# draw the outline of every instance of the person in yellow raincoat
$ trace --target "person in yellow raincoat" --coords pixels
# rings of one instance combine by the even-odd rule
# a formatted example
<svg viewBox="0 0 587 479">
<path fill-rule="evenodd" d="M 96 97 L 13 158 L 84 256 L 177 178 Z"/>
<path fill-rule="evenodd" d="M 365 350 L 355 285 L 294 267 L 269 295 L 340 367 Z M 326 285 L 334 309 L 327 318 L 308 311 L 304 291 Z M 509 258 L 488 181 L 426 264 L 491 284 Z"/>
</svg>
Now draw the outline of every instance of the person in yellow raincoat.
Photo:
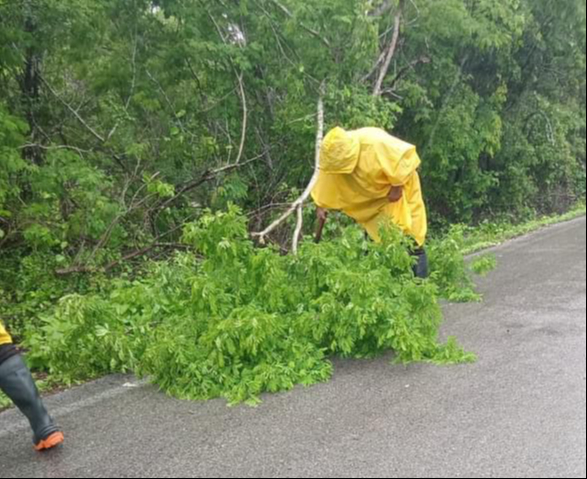
<svg viewBox="0 0 587 479">
<path fill-rule="evenodd" d="M 33 443 L 36 450 L 41 451 L 53 448 L 63 443 L 64 439 L 63 433 L 57 428 L 46 410 L 30 372 L 14 345 L 12 339 L 0 321 L 0 389 L 19 409 L 28 419 L 33 431 Z"/>
<path fill-rule="evenodd" d="M 424 202 L 418 169 L 421 163 L 416 147 L 397 138 L 378 128 L 365 128 L 354 131 L 346 131 L 338 126 L 330 131 L 324 139 L 321 150 L 319 179 L 311 194 L 318 208 L 317 214 L 320 220 L 325 221 L 329 210 L 340 210 L 362 225 L 373 240 L 380 241 L 380 228 L 387 222 L 392 222 L 403 230 L 405 234 L 413 238 L 417 246 L 414 252 L 418 259 L 414 272 L 418 277 L 426 277 L 428 273 L 427 257 L 424 248 L 428 230 L 426 206 Z"/>
</svg>

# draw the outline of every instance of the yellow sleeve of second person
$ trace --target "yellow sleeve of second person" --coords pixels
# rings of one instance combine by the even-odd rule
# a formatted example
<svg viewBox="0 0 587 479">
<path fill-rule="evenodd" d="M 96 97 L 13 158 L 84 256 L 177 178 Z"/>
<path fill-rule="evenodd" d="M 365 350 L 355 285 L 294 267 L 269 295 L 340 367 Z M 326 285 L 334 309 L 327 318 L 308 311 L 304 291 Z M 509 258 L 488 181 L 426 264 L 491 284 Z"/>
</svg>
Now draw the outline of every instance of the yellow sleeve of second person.
<svg viewBox="0 0 587 479">
<path fill-rule="evenodd" d="M 12 344 L 12 339 L 11 337 L 6 330 L 1 322 L 0 323 L 0 346 L 6 344 Z"/>
</svg>

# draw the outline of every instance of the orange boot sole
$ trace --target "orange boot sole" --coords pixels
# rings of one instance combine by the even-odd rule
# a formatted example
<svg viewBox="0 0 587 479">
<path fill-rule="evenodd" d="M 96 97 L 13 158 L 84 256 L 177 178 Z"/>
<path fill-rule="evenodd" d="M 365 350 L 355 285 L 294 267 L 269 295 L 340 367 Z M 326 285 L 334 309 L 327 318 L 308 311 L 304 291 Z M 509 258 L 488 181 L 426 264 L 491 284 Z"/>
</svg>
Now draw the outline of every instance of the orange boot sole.
<svg viewBox="0 0 587 479">
<path fill-rule="evenodd" d="M 56 447 L 64 443 L 64 436 L 62 432 L 57 432 L 52 434 L 46 439 L 41 441 L 34 446 L 35 450 L 39 452 L 48 450 Z"/>
</svg>

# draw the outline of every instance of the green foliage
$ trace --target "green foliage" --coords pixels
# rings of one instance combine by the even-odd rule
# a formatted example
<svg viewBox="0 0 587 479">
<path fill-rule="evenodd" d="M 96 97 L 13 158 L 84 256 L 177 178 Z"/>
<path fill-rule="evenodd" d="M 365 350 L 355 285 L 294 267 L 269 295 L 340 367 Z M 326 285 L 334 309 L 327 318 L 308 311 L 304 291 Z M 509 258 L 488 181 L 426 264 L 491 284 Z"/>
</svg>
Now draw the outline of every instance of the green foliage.
<svg viewBox="0 0 587 479">
<path fill-rule="evenodd" d="M 493 254 L 487 254 L 479 257 L 474 260 L 471 265 L 471 269 L 478 275 L 483 276 L 487 276 L 491 272 L 496 269 L 497 265 L 497 257 Z"/>
<path fill-rule="evenodd" d="M 474 284 L 468 273 L 464 256 L 465 234 L 466 228 L 462 226 L 453 226 L 446 236 L 439 240 L 431 241 L 428 250 L 431 273 L 440 290 L 441 296 L 446 299 L 453 302 L 464 302 L 481 301 L 481 296 L 475 292 Z"/>
<path fill-rule="evenodd" d="M 43 327 L 29 334 L 26 344 L 31 350 L 29 357 L 35 367 L 47 368 L 52 375 L 69 383 L 108 373 L 133 370 L 148 376 L 165 391 L 180 398 L 205 399 L 224 397 L 231 403 L 256 402 L 262 393 L 288 390 L 299 384 L 311 385 L 328 379 L 333 371 L 328 358 L 334 356 L 362 358 L 376 356 L 393 349 L 398 362 L 426 361 L 443 364 L 467 362 L 473 359 L 451 340 L 446 346 L 437 342 L 442 316 L 437 300 L 438 289 L 434 282 L 416 280 L 412 272 L 413 260 L 400 232 L 388 231 L 382 244 L 367 242 L 359 228 L 349 228 L 339 240 L 319 245 L 304 243 L 298 256 L 283 256 L 271 248 L 257 249 L 248 238 L 246 221 L 235 207 L 231 207 L 228 212 L 208 215 L 184 228 L 184 241 L 195 248 L 195 252 L 177 254 L 173 261 L 152 264 L 150 271 L 134 281 L 116 281 L 108 292 L 64 297 L 55 311 L 43 316 Z"/>
<path fill-rule="evenodd" d="M 7 112 L 4 103 L 0 101 L 0 242 L 6 236 L 8 228 L 10 224 L 8 220 L 12 215 L 11 204 L 14 199 L 20 192 L 18 184 L 15 180 L 19 174 L 26 170 L 27 165 L 21 158 L 18 148 L 24 141 L 24 135 L 26 131 L 26 126 L 22 121 Z"/>
<path fill-rule="evenodd" d="M 371 91 L 364 87 L 350 87 L 346 86 L 341 88 L 331 88 L 325 102 L 328 122 L 334 125 L 343 125 L 347 128 L 353 129 L 357 129 L 365 127 L 376 127 L 385 129 L 389 131 L 393 130 L 398 117 L 402 110 L 398 104 L 373 96 Z"/>
<path fill-rule="evenodd" d="M 93 290 L 98 290 L 101 286 L 103 279 L 98 276 L 94 277 L 60 278 L 46 272 L 63 266 L 64 258 L 58 255 L 43 253 L 37 253 L 26 256 L 22 261 L 19 256 L 0 255 L 0 302 L 1 320 L 10 330 L 16 341 L 23 337 L 25 328 L 35 328 L 38 324 L 38 317 L 50 311 L 62 296 L 76 292 L 83 293 Z"/>
<path fill-rule="evenodd" d="M 474 353 L 466 352 L 458 343 L 454 337 L 449 337 L 446 344 L 440 348 L 438 352 L 434 358 L 433 363 L 439 365 L 451 365 L 457 363 L 463 364 L 476 362 L 478 358 Z"/>
</svg>

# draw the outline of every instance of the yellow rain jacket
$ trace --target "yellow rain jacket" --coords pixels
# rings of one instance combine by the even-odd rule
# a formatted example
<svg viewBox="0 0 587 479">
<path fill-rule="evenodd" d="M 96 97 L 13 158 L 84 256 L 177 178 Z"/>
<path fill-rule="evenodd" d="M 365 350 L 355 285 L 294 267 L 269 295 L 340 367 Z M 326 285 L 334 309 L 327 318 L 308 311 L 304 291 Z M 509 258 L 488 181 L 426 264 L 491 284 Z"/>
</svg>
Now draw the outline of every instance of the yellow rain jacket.
<svg viewBox="0 0 587 479">
<path fill-rule="evenodd" d="M 0 346 L 7 344 L 11 344 L 12 340 L 10 336 L 0 321 Z"/>
<path fill-rule="evenodd" d="M 367 128 L 348 132 L 340 128 L 335 128 L 326 136 L 322 145 L 320 175 L 312 194 L 313 199 L 318 207 L 342 211 L 362 225 L 373 240 L 380 241 L 379 231 L 382 224 L 390 221 L 397 225 L 408 235 L 413 237 L 421 247 L 425 244 L 427 233 L 427 215 L 422 193 L 418 171 L 421 161 L 414 146 L 400 140 L 377 128 Z M 403 188 L 403 198 L 394 204 L 389 201 L 388 196 L 393 186 Z"/>
</svg>

